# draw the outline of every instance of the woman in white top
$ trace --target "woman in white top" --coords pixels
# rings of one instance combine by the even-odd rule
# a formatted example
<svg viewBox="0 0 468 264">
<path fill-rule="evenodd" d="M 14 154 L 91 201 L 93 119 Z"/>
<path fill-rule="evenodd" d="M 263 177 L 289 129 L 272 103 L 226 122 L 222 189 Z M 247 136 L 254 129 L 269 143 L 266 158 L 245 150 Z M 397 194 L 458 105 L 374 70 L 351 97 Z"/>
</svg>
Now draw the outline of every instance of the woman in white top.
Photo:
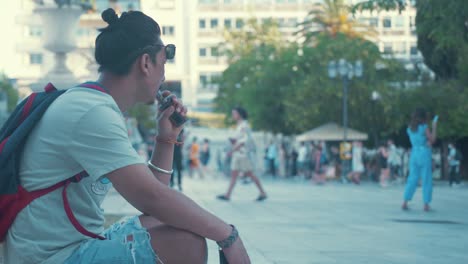
<svg viewBox="0 0 468 264">
<path fill-rule="evenodd" d="M 232 110 L 232 117 L 237 123 L 236 137 L 230 139 L 233 146 L 231 151 L 229 151 L 228 155 L 232 155 L 231 168 L 231 180 L 226 194 L 218 195 L 217 198 L 221 200 L 229 201 L 233 190 L 240 172 L 243 172 L 246 177 L 250 177 L 256 185 L 260 192 L 260 194 L 256 200 L 261 201 L 265 200 L 267 197 L 266 193 L 262 187 L 259 179 L 253 173 L 253 163 L 249 157 L 249 152 L 252 151 L 252 142 L 250 127 L 247 121 L 248 115 L 245 109 L 237 107 Z"/>
<path fill-rule="evenodd" d="M 352 182 L 356 184 L 360 184 L 360 177 L 363 172 L 365 171 L 362 158 L 362 142 L 357 141 L 353 143 L 352 154 L 352 170 L 348 176 L 348 178 L 350 178 Z"/>
</svg>

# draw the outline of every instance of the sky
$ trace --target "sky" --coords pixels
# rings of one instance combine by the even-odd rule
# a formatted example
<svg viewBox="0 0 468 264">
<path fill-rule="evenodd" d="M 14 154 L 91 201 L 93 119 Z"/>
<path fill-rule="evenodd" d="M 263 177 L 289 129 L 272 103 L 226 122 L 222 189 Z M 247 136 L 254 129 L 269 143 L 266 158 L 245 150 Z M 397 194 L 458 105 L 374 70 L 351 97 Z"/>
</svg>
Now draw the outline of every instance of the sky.
<svg viewBox="0 0 468 264">
<path fill-rule="evenodd" d="M 0 72 L 8 73 L 8 68 L 12 69 L 11 66 L 15 66 L 11 63 L 16 59 L 14 55 L 15 45 L 15 35 L 16 37 L 15 28 L 15 17 L 18 13 L 18 2 L 14 0 L 2 0 L 2 5 L 0 9 L 0 23 L 1 31 L 2 35 L 0 43 Z"/>
</svg>

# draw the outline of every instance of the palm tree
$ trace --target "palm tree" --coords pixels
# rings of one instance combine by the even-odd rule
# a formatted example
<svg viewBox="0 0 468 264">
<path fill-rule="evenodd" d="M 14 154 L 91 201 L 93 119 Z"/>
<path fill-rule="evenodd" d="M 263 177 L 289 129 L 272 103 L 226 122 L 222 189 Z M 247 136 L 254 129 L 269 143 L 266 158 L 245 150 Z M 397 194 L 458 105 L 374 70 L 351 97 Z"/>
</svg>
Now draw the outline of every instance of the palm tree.
<svg viewBox="0 0 468 264">
<path fill-rule="evenodd" d="M 299 38 L 304 38 L 305 43 L 313 44 L 317 36 L 324 34 L 332 36 L 335 36 L 340 33 L 352 38 L 360 38 L 367 39 L 376 37 L 377 33 L 374 28 L 365 24 L 359 22 L 352 18 L 349 7 L 345 4 L 345 0 L 324 0 L 323 2 L 317 3 L 314 7 L 308 14 L 303 22 L 298 25 L 303 27 L 295 33 L 301 37 Z"/>
</svg>

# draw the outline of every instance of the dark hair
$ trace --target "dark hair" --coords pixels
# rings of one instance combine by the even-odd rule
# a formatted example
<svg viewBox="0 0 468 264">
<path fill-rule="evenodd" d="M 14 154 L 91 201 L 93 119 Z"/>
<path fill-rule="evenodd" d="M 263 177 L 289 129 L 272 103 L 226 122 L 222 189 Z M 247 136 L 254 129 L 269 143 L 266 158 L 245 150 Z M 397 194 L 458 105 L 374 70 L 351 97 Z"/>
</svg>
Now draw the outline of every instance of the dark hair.
<svg viewBox="0 0 468 264">
<path fill-rule="evenodd" d="M 155 54 L 163 47 L 155 44 L 157 44 L 161 34 L 160 26 L 150 17 L 139 11 L 131 11 L 122 13 L 119 19 L 113 8 L 107 8 L 101 15 L 102 19 L 109 24 L 108 26 L 99 30 L 101 32 L 97 37 L 95 43 L 95 56 L 96 62 L 100 65 L 99 72 L 108 71 L 117 75 L 127 75 L 132 65 L 139 56 L 147 52 L 155 63 Z"/>
<path fill-rule="evenodd" d="M 248 114 L 246 110 L 244 108 L 240 107 L 236 107 L 232 109 L 236 111 L 237 111 L 243 120 L 247 120 L 248 118 Z"/>
<path fill-rule="evenodd" d="M 413 132 L 417 131 L 418 126 L 427 122 L 427 112 L 422 108 L 417 108 L 412 114 L 411 118 L 410 127 Z"/>
</svg>

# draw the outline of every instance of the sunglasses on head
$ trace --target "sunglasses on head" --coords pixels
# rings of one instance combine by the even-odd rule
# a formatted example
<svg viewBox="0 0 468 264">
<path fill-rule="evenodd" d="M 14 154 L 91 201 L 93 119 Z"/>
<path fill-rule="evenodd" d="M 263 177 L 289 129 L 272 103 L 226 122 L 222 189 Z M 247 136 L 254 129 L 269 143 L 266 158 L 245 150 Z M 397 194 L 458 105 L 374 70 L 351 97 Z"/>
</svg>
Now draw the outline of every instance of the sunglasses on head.
<svg viewBox="0 0 468 264">
<path fill-rule="evenodd" d="M 174 59 L 176 50 L 176 46 L 173 44 L 161 45 L 163 44 L 158 44 L 155 46 L 162 46 L 164 48 L 166 56 L 166 59 L 170 60 Z"/>
</svg>

